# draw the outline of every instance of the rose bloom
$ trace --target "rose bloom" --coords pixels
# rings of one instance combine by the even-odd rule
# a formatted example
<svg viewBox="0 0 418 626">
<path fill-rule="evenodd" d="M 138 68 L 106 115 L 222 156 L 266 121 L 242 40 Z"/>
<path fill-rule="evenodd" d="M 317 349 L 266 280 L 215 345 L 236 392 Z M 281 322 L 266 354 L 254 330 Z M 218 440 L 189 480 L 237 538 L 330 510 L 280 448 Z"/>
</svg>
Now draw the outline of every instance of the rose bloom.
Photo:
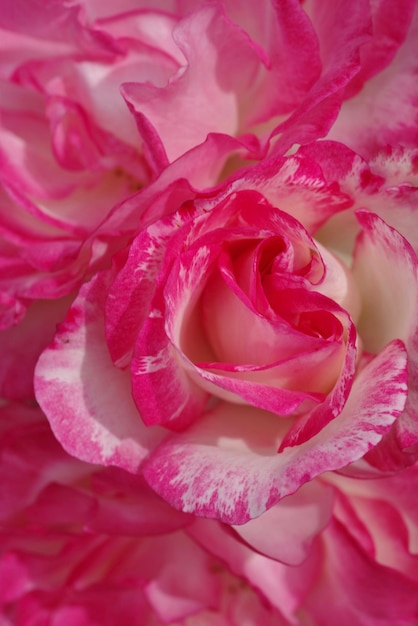
<svg viewBox="0 0 418 626">
<path fill-rule="evenodd" d="M 417 256 L 417 3 L 412 0 L 345 3 L 313 0 L 254 3 L 248 0 L 148 2 L 26 2 L 17 6 L 0 1 L 1 62 L 0 131 L 1 176 L 0 303 L 1 346 L 0 396 L 33 401 L 34 392 L 66 454 L 52 437 L 42 415 L 18 404 L 6 407 L 3 424 L 1 579 L 8 581 L 0 595 L 5 624 L 34 625 L 38 613 L 46 621 L 87 625 L 127 621 L 178 626 L 258 624 L 316 626 L 393 624 L 400 626 L 417 622 L 416 512 L 410 498 L 417 481 Z M 116 600 L 105 610 L 109 591 Z"/>
<path fill-rule="evenodd" d="M 123 470 L 88 464 L 67 455 L 53 436 L 40 410 L 15 403 L 0 408 L 0 456 L 3 476 L 8 479 L 1 482 L 0 613 L 2 625 L 34 626 L 39 623 L 81 626 L 112 626 L 124 619 L 124 623 L 148 626 L 243 626 L 290 626 L 332 626 L 336 623 L 399 626 L 415 623 L 418 616 L 417 569 L 418 512 L 415 497 L 418 477 L 416 465 L 391 478 L 363 481 L 330 474 L 309 483 L 257 519 L 235 528 L 213 520 L 199 519 L 172 509 L 146 486 L 141 476 L 135 476 Z"/>
<path fill-rule="evenodd" d="M 325 143 L 304 148 L 293 157 L 279 158 L 246 169 L 206 195 L 196 193 L 173 212 L 140 231 L 129 247 L 117 256 L 111 269 L 98 274 L 82 288 L 50 347 L 40 356 L 35 375 L 36 398 L 48 417 L 57 438 L 70 453 L 86 461 L 142 472 L 148 483 L 170 504 L 183 511 L 239 524 L 256 517 L 318 475 L 365 460 L 344 471 L 362 476 L 403 467 L 415 461 L 418 437 L 416 406 L 417 258 L 413 247 L 400 231 L 414 239 L 416 189 L 413 185 L 416 153 L 405 151 L 394 162 L 392 153 L 381 154 L 373 169 L 341 144 Z"/>
</svg>

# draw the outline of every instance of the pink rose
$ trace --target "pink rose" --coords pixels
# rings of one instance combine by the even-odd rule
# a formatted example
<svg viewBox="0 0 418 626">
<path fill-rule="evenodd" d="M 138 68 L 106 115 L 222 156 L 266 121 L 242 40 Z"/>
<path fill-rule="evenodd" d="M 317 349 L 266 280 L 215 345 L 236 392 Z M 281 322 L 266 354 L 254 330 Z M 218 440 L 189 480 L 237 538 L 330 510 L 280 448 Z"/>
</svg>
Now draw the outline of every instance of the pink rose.
<svg viewBox="0 0 418 626">
<path fill-rule="evenodd" d="M 417 255 L 405 238 L 376 213 L 389 214 L 393 195 L 397 196 L 400 208 L 394 219 L 405 232 L 416 217 L 409 205 L 412 186 L 403 179 L 408 168 L 394 169 L 390 156 L 382 156 L 378 176 L 356 155 L 338 144 L 318 144 L 318 161 L 314 161 L 315 145 L 292 157 L 275 159 L 243 171 L 210 194 L 187 197 L 179 210 L 141 230 L 128 250 L 118 256 L 111 270 L 101 273 L 84 286 L 51 345 L 40 358 L 36 372 L 36 394 L 59 440 L 70 453 L 90 462 L 115 465 L 136 473 L 140 468 L 149 484 L 172 505 L 182 510 L 239 524 L 257 516 L 319 474 L 344 467 L 362 458 L 382 440 L 383 450 L 396 451 L 393 462 L 404 464 L 418 443 L 415 395 L 416 355 Z M 344 222 L 349 250 L 339 247 L 341 230 L 332 225 Z M 387 469 L 376 457 L 372 465 Z M 402 315 L 393 305 L 402 301 Z M 336 184 L 340 173 L 344 192 Z M 374 211 L 365 209 L 368 198 Z M 414 155 L 404 153 L 405 162 Z"/>
<path fill-rule="evenodd" d="M 78 0 L 72 1 L 0 0 L 0 465 L 0 625 L 112 626 L 118 622 L 156 626 L 291 626 L 402 626 L 418 623 L 417 528 L 416 490 L 418 482 L 417 196 L 418 4 L 413 0 L 352 0 L 293 0 Z"/>
</svg>

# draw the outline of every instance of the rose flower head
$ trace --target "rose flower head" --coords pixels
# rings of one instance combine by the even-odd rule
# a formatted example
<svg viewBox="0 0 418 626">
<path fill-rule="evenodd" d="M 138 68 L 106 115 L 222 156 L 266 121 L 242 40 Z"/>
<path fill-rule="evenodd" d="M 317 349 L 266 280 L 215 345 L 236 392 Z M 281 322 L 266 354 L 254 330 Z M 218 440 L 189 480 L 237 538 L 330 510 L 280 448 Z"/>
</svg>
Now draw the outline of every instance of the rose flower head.
<svg viewBox="0 0 418 626">
<path fill-rule="evenodd" d="M 337 144 L 328 144 L 341 169 L 350 169 L 353 181 L 368 170 L 369 178 L 356 205 L 354 182 L 344 192 L 331 176 L 324 157 L 322 167 L 305 153 L 252 166 L 210 193 L 184 200 L 179 210 L 145 227 L 116 259 L 112 269 L 99 274 L 83 288 L 51 345 L 41 356 L 36 371 L 36 394 L 59 440 L 69 452 L 91 462 L 117 465 L 132 472 L 141 471 L 151 486 L 178 509 L 239 524 L 256 517 L 307 482 L 326 471 L 340 469 L 362 458 L 385 437 L 383 444 L 400 463 L 418 437 L 414 417 L 414 387 L 417 290 L 416 254 L 406 239 L 375 212 L 363 208 L 369 193 L 372 203 L 387 196 L 384 178 L 372 174 L 358 156 Z M 343 250 L 338 255 L 338 228 L 334 245 L 326 227 L 340 216 L 346 216 L 347 234 L 353 237 L 352 261 Z M 392 312 L 395 299 L 402 298 L 402 315 L 380 316 L 381 307 Z M 376 457 L 372 466 L 383 467 Z M 384 274 L 386 283 L 376 279 Z"/>
</svg>

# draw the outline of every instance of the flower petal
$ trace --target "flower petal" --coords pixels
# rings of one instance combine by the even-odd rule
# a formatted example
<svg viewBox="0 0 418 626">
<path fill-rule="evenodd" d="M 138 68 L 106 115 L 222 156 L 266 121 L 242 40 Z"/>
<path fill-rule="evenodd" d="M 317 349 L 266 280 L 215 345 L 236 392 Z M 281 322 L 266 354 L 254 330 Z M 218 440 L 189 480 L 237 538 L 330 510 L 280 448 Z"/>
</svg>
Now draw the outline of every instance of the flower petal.
<svg viewBox="0 0 418 626">
<path fill-rule="evenodd" d="M 381 72 L 368 81 L 357 95 L 344 103 L 336 121 L 327 137 L 341 142 L 368 158 L 376 153 L 378 149 L 388 144 L 393 145 L 401 144 L 405 146 L 416 147 L 418 138 L 417 111 L 416 106 L 418 91 L 416 76 L 418 68 L 418 61 L 416 45 L 418 34 L 418 8 L 415 2 L 415 11 L 407 37 L 391 63 Z M 396 5 L 396 23 L 399 24 L 410 19 L 412 6 L 407 2 L 406 11 Z M 367 124 L 363 121 L 367 119 Z"/>
<path fill-rule="evenodd" d="M 284 420 L 278 420 L 274 415 L 252 408 L 223 404 L 219 405 L 185 432 L 169 438 L 156 449 L 144 466 L 144 475 L 149 484 L 165 499 L 176 508 L 202 516 L 215 517 L 232 524 L 241 524 L 258 516 L 285 496 L 293 493 L 302 485 L 323 472 L 338 469 L 361 457 L 381 439 L 404 408 L 407 393 L 406 376 L 406 352 L 401 342 L 393 342 L 378 355 L 362 372 L 354 383 L 350 396 L 341 414 L 322 429 L 320 433 L 298 446 L 287 448 L 277 455 L 276 450 L 285 432 Z"/>
<path fill-rule="evenodd" d="M 327 487 L 318 481 L 313 481 L 304 485 L 294 494 L 285 498 L 266 512 L 261 516 L 242 525 L 233 527 L 239 536 L 257 551 L 269 557 L 290 565 L 300 565 L 308 555 L 313 538 L 323 530 L 329 521 L 332 510 L 333 498 L 333 490 Z"/>
<path fill-rule="evenodd" d="M 186 64 L 173 76 L 165 87 L 157 87 L 148 83 L 125 83 L 122 88 L 123 95 L 136 118 L 139 128 L 150 151 L 156 154 L 155 162 L 172 161 L 187 151 L 205 140 L 209 132 L 214 132 L 235 135 L 238 129 L 239 115 L 236 91 L 249 86 L 259 61 L 248 37 L 221 14 L 219 8 L 208 6 L 196 11 L 182 21 L 174 32 L 174 37 L 186 60 Z"/>
<path fill-rule="evenodd" d="M 156 429 L 146 429 L 141 421 L 131 397 L 129 374 L 114 367 L 107 350 L 104 333 L 103 301 L 108 287 L 109 277 L 105 274 L 98 274 L 92 281 L 84 286 L 69 312 L 65 321 L 61 324 L 53 342 L 40 357 L 35 372 L 35 391 L 37 399 L 47 416 L 57 438 L 69 453 L 85 461 L 117 466 L 135 472 L 152 446 L 163 437 L 163 433 Z"/>
<path fill-rule="evenodd" d="M 408 352 L 408 397 L 404 412 L 396 423 L 392 434 L 400 449 L 418 444 L 418 331 L 417 327 L 418 309 L 418 260 L 414 251 L 404 238 L 375 214 L 365 211 L 357 211 L 357 218 L 363 229 L 356 246 L 353 271 L 362 294 L 363 302 L 363 312 L 359 321 L 359 331 L 367 350 L 374 353 L 379 351 L 386 342 L 398 338 L 404 341 Z M 371 455 L 382 469 L 390 466 L 392 454 L 390 441 L 384 440 Z M 386 456 L 383 450 L 385 445 L 389 445 Z"/>
</svg>

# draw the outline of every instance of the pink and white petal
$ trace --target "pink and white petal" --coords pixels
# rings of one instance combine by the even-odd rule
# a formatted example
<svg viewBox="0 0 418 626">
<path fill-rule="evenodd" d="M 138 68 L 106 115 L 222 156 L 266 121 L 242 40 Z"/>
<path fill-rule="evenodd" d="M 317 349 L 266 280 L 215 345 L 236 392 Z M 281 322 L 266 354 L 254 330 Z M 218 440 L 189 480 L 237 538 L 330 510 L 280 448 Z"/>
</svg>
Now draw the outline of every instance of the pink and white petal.
<svg viewBox="0 0 418 626">
<path fill-rule="evenodd" d="M 1 121 L 0 136 L 2 145 L 0 154 L 2 162 L 2 179 L 12 187 L 16 187 L 20 191 L 34 196 L 38 198 L 61 198 L 86 181 L 86 174 L 80 173 L 75 177 L 73 173 L 59 167 L 52 152 L 49 148 L 51 142 L 49 126 L 42 113 L 35 112 L 2 110 L 1 115 Z M 26 94 L 17 92 L 14 97 L 24 98 Z"/>
<path fill-rule="evenodd" d="M 107 350 L 104 332 L 103 300 L 108 287 L 109 275 L 104 273 L 98 275 L 83 287 L 64 321 L 60 326 L 53 342 L 41 355 L 35 371 L 35 391 L 37 400 L 47 416 L 56 437 L 69 453 L 85 461 L 107 465 L 116 465 L 134 473 L 149 452 L 164 435 L 159 429 L 146 429 L 132 401 L 129 374 L 114 367 Z"/>
<path fill-rule="evenodd" d="M 79 105 L 68 98 L 63 96 L 51 96 L 47 102 L 46 113 L 51 126 L 51 133 L 52 149 L 56 160 L 63 169 L 75 172 L 82 172 L 86 170 L 99 171 L 104 169 L 105 164 L 109 166 L 110 159 L 103 158 L 102 148 L 105 138 L 105 133 L 96 127 L 95 123 L 90 119 Z"/>
<path fill-rule="evenodd" d="M 172 258 L 176 256 L 177 247 L 182 245 L 182 240 L 178 241 L 174 236 L 182 226 L 191 221 L 193 212 L 179 212 L 157 221 L 147 229 L 140 232 L 131 245 L 125 264 L 119 270 L 109 289 L 106 304 L 106 335 L 110 353 L 117 367 L 123 367 L 129 364 L 137 335 L 150 312 L 149 306 L 159 282 L 165 282 L 165 277 L 160 276 L 166 256 Z"/>
<path fill-rule="evenodd" d="M 0 33 L 2 44 L 2 62 L 0 68 L 0 74 L 2 78 L 9 79 L 17 68 L 29 60 L 35 57 L 39 59 L 47 58 L 60 53 L 65 53 L 69 51 L 69 46 L 65 43 L 54 42 L 38 39 L 18 33 L 8 29 L 4 22 L 0 24 Z M 18 108 L 22 106 L 22 102 L 16 104 Z"/>
<path fill-rule="evenodd" d="M 400 514 L 408 530 L 408 548 L 411 554 L 418 554 L 418 503 L 415 497 L 418 484 L 418 463 L 386 477 L 379 475 L 378 480 L 361 480 L 336 474 L 327 475 L 326 480 L 332 483 L 352 501 L 358 498 L 362 501 L 377 500 L 390 503 Z M 380 520 L 376 519 L 372 524 L 378 524 Z"/>
<path fill-rule="evenodd" d="M 387 144 L 416 147 L 418 139 L 418 116 L 417 112 L 418 92 L 416 76 L 418 69 L 417 43 L 418 33 L 418 7 L 415 3 L 415 11 L 407 38 L 388 67 L 368 81 L 357 95 L 344 103 L 336 121 L 328 135 L 330 139 L 340 141 L 358 152 L 365 158 L 369 158 Z"/>
<path fill-rule="evenodd" d="M 366 349 L 371 352 L 378 352 L 385 343 L 397 337 L 404 341 L 408 352 L 408 397 L 404 413 L 395 424 L 394 433 L 401 448 L 406 448 L 418 443 L 418 335 L 417 327 L 418 307 L 418 259 L 410 244 L 397 232 L 376 215 L 365 211 L 357 211 L 357 218 L 363 230 L 356 245 L 353 271 L 363 298 L 363 311 L 358 324 L 359 331 Z M 378 450 L 372 454 L 380 456 Z"/>
<path fill-rule="evenodd" d="M 253 371 L 239 371 L 239 367 L 227 364 L 220 365 L 216 364 L 204 364 L 208 367 L 195 366 L 186 360 L 185 366 L 188 370 L 190 378 L 200 387 L 216 397 L 240 405 L 247 403 L 264 410 L 270 411 L 279 416 L 286 416 L 315 406 L 324 399 L 323 394 L 309 391 L 288 389 L 277 387 L 276 372 L 282 370 L 281 374 L 285 376 L 286 368 L 284 363 L 282 368 L 268 367 Z M 288 364 L 298 370 L 298 363 L 295 358 L 292 362 L 289 358 Z"/>
<path fill-rule="evenodd" d="M 304 485 L 295 493 L 282 500 L 259 517 L 239 526 L 234 526 L 235 530 L 241 538 L 255 550 L 271 558 L 290 565 L 300 565 L 308 555 L 314 538 L 325 528 L 329 521 L 332 512 L 333 502 L 333 490 L 317 480 Z"/>
<path fill-rule="evenodd" d="M 307 0 L 304 4 L 304 8 L 310 19 L 319 40 L 320 51 L 323 69 L 321 78 L 322 82 L 329 83 L 340 88 L 356 75 L 360 68 L 360 49 L 372 39 L 372 22 L 369 2 L 362 0 L 356 0 L 352 4 L 349 14 L 344 0 L 332 1 L 334 0 Z M 319 89 L 316 82 L 314 89 Z"/>
<path fill-rule="evenodd" d="M 353 208 L 367 208 L 378 215 L 390 225 L 396 229 L 409 241 L 416 251 L 418 251 L 417 200 L 418 192 L 414 170 L 414 164 L 417 158 L 417 151 L 405 149 L 400 146 L 392 147 L 388 146 L 378 152 L 375 158 L 368 163 L 357 154 L 342 144 L 331 141 L 323 141 L 301 147 L 297 154 L 312 158 L 321 168 L 326 181 L 337 181 L 342 191 L 353 199 Z M 317 235 L 324 244 L 340 252 L 345 258 L 352 258 L 355 238 L 361 229 L 352 211 L 346 211 L 335 215 L 328 220 Z"/>
<path fill-rule="evenodd" d="M 181 429 L 187 426 L 198 418 L 208 399 L 208 393 L 192 381 L 182 363 L 181 358 L 167 337 L 161 311 L 164 310 L 163 301 L 160 308 L 154 300 L 154 307 L 149 318 L 145 321 L 137 340 L 131 364 L 132 387 L 134 400 L 143 421 L 149 426 L 156 424 L 161 424 L 168 428 Z"/>
<path fill-rule="evenodd" d="M 363 45 L 360 49 L 361 70 L 355 75 L 346 89 L 345 98 L 350 97 L 360 90 L 365 82 L 389 65 L 407 36 L 414 10 L 415 0 L 402 0 L 395 4 L 389 0 L 380 0 L 370 5 L 373 27 L 373 35 L 370 41 Z"/>
<path fill-rule="evenodd" d="M 148 308 L 149 312 L 137 338 L 131 365 L 134 398 L 143 419 L 147 424 L 161 423 L 174 428 L 182 428 L 195 420 L 203 409 L 209 394 L 191 379 L 188 372 L 194 366 L 183 356 L 178 338 L 173 343 L 173 337 L 188 325 L 190 309 L 195 303 L 204 284 L 204 279 L 218 252 L 217 247 L 201 246 L 188 265 L 174 266 L 174 270 L 170 270 L 173 256 L 180 252 L 188 233 L 186 224 L 186 230 L 178 231 L 179 237 L 173 237 L 169 247 L 167 267 L 158 277 L 157 291 Z M 182 225 L 183 216 L 169 218 L 169 223 Z M 167 271 L 172 272 L 167 278 Z"/>
<path fill-rule="evenodd" d="M 418 554 L 412 554 L 409 548 L 409 537 L 408 528 L 403 518 L 402 512 L 397 509 L 392 502 L 386 502 L 377 498 L 349 497 L 358 516 L 365 524 L 373 539 L 375 550 L 375 558 L 379 563 L 402 573 L 418 583 Z"/>
<path fill-rule="evenodd" d="M 313 0 L 304 3 L 304 8 L 311 20 L 318 38 L 322 64 L 322 73 L 296 111 L 286 120 L 278 124 L 271 134 L 271 138 L 280 135 L 273 148 L 273 153 L 284 153 L 295 143 L 299 144 L 309 142 L 323 136 L 327 133 L 337 117 L 343 99 L 344 89 L 360 69 L 360 48 L 371 39 L 371 20 L 369 3 L 364 0 L 359 0 L 351 5 L 350 15 L 347 15 L 346 5 L 343 0 L 320 2 Z"/>
<path fill-rule="evenodd" d="M 248 85 L 259 62 L 257 55 L 243 32 L 229 21 L 216 7 L 203 7 L 183 20 L 174 32 L 175 39 L 187 61 L 162 89 L 149 84 L 125 83 L 122 88 L 122 93 L 137 121 L 138 127 L 151 154 L 155 154 L 155 162 L 173 161 L 183 153 L 204 141 L 210 132 L 223 133 L 233 135 L 238 131 L 239 115 L 236 91 L 244 80 Z M 236 67 L 245 68 L 244 75 Z"/>
<path fill-rule="evenodd" d="M 121 11 L 121 4 L 118 4 L 118 11 L 106 16 L 101 16 L 96 25 L 100 25 L 104 30 L 118 40 L 121 45 L 128 44 L 127 40 L 139 41 L 148 47 L 147 51 L 151 59 L 155 57 L 160 61 L 155 64 L 155 69 L 163 70 L 165 64 L 160 62 L 164 54 L 166 63 L 176 61 L 179 66 L 184 60 L 182 53 L 173 38 L 173 31 L 178 21 L 175 7 L 170 7 L 168 2 L 160 0 L 159 5 L 156 1 L 151 2 L 152 7 L 139 7 L 135 0 L 125 0 L 126 8 Z M 141 70 L 145 72 L 149 71 L 150 67 L 142 67 Z M 91 0 L 89 0 L 89 13 L 91 9 Z M 154 82 L 151 75 L 150 80 Z M 143 81 L 142 76 L 139 80 Z"/>
<path fill-rule="evenodd" d="M 92 59 L 82 60 L 75 65 L 74 60 L 70 58 L 60 61 L 50 61 L 43 65 L 31 64 L 31 68 L 38 80 L 51 95 L 60 91 L 69 98 L 77 101 L 83 108 L 96 125 L 117 137 L 126 145 L 138 150 L 141 146 L 141 142 L 134 119 L 130 113 L 120 93 L 120 85 L 132 79 L 139 83 L 150 83 L 156 86 L 164 86 L 170 77 L 180 66 L 164 52 L 144 45 L 136 41 L 131 46 L 122 44 L 123 54 L 118 55 L 117 61 L 112 64 L 105 63 Z M 125 44 L 130 24 L 135 23 L 135 17 L 132 13 L 126 16 Z M 57 77 L 65 76 L 61 90 L 57 90 Z M 109 21 L 105 25 L 109 33 Z M 60 62 L 64 67 L 60 71 Z"/>
<path fill-rule="evenodd" d="M 341 107 L 342 95 L 341 91 L 334 92 L 332 86 L 323 93 L 316 94 L 313 102 L 309 99 L 292 115 L 285 121 L 280 123 L 271 134 L 267 142 L 267 146 L 271 145 L 271 156 L 287 153 L 294 147 L 312 142 L 327 135 L 335 120 Z"/>
<path fill-rule="evenodd" d="M 215 517 L 232 524 L 242 524 L 260 515 L 284 497 L 293 493 L 306 482 L 326 471 L 338 469 L 360 458 L 380 440 L 403 410 L 407 394 L 406 377 L 406 356 L 404 346 L 399 342 L 393 342 L 370 363 L 355 382 L 348 400 L 340 415 L 324 427 L 320 433 L 298 446 L 287 448 L 277 455 L 276 451 L 285 434 L 287 424 L 273 415 L 250 407 L 241 407 L 230 404 L 220 404 L 184 433 L 171 436 L 154 451 L 144 466 L 144 475 L 150 486 L 174 507 L 200 516 Z"/>
<path fill-rule="evenodd" d="M 152 183 L 145 187 L 140 191 L 114 207 L 100 230 L 110 234 L 115 232 L 132 236 L 132 232 L 136 232 L 138 228 L 145 228 L 162 217 L 174 213 L 184 204 L 196 198 L 199 189 L 208 189 L 217 181 L 223 165 L 229 156 L 234 157 L 243 153 L 245 149 L 242 143 L 234 138 L 211 133 L 204 143 L 192 149 L 165 168 Z M 205 192 L 199 200 L 209 204 Z M 213 196 L 209 190 L 207 195 Z M 211 208 L 214 200 L 210 200 Z"/>
<path fill-rule="evenodd" d="M 283 440 L 281 444 L 280 451 L 284 449 L 288 446 L 293 446 L 298 445 L 306 441 L 319 432 L 328 423 L 334 419 L 340 414 L 350 397 L 356 368 L 357 351 L 356 342 L 356 330 L 350 319 L 348 320 L 347 341 L 343 362 L 337 380 L 331 391 L 327 396 L 324 402 L 320 404 L 311 411 L 297 420 L 290 428 Z M 325 363 L 321 367 L 326 367 Z"/>
<path fill-rule="evenodd" d="M 303 146 L 298 150 L 297 155 L 313 160 L 320 169 L 324 180 L 329 186 L 333 181 L 351 201 L 345 208 L 357 208 L 368 205 L 369 201 L 376 202 L 375 198 L 381 199 L 377 203 L 380 208 L 383 199 L 377 193 L 381 187 L 383 180 L 381 176 L 377 176 L 372 173 L 369 165 L 361 157 L 346 146 L 338 142 L 325 140 Z M 320 225 L 320 229 L 314 236 L 327 248 L 335 251 L 344 259 L 351 259 L 355 239 L 359 231 L 359 226 L 351 210 L 343 210 L 336 213 Z"/>
<path fill-rule="evenodd" d="M 350 207 L 353 203 L 352 199 L 340 191 L 335 182 L 328 183 L 325 178 L 321 169 L 314 159 L 296 155 L 288 158 L 274 157 L 254 166 L 235 176 L 235 180 L 231 184 L 228 193 L 240 190 L 255 190 L 266 197 L 271 205 L 280 209 L 297 219 L 311 235 L 314 231 L 333 215 Z"/>
<path fill-rule="evenodd" d="M 356 212 L 357 219 L 363 229 L 358 239 L 354 255 L 353 272 L 361 293 L 362 303 L 362 313 L 358 322 L 358 329 L 367 351 L 376 353 L 392 339 L 399 338 L 407 344 L 416 334 L 418 307 L 418 258 L 406 239 L 374 213 L 362 210 Z"/>
<path fill-rule="evenodd" d="M 318 577 L 315 587 L 305 600 L 304 607 L 308 614 L 312 615 L 321 626 L 334 626 L 338 623 L 342 626 L 351 626 L 356 623 L 365 626 L 402 626 L 415 623 L 418 618 L 418 602 L 417 583 L 391 568 L 380 565 L 366 552 L 361 547 L 351 535 L 349 530 L 337 520 L 333 520 L 323 534 L 328 566 L 322 570 L 322 576 Z"/>
<path fill-rule="evenodd" d="M 377 153 L 375 157 L 370 161 L 370 165 L 373 172 L 382 177 L 390 187 L 398 185 L 401 189 L 412 185 L 413 187 L 418 181 L 418 173 L 416 169 L 416 164 L 418 156 L 418 147 L 406 148 L 401 145 L 391 146 L 389 145 Z"/>
<path fill-rule="evenodd" d="M 404 236 L 418 255 L 418 188 L 413 184 L 401 184 L 396 187 L 386 188 L 386 196 L 385 201 L 381 202 L 379 207 L 375 207 L 371 202 L 367 205 L 390 225 Z"/>
<path fill-rule="evenodd" d="M 321 74 L 321 63 L 318 42 L 313 26 L 300 3 L 294 0 L 288 0 L 278 3 L 267 2 L 257 8 L 242 1 L 228 0 L 227 11 L 233 20 L 241 26 L 260 47 L 260 58 L 266 57 L 265 63 L 266 67 L 260 67 L 257 78 L 248 92 L 249 105 L 244 110 L 244 121 L 248 124 L 256 124 L 276 116 L 286 114 L 300 104 L 306 94 Z"/>
</svg>

